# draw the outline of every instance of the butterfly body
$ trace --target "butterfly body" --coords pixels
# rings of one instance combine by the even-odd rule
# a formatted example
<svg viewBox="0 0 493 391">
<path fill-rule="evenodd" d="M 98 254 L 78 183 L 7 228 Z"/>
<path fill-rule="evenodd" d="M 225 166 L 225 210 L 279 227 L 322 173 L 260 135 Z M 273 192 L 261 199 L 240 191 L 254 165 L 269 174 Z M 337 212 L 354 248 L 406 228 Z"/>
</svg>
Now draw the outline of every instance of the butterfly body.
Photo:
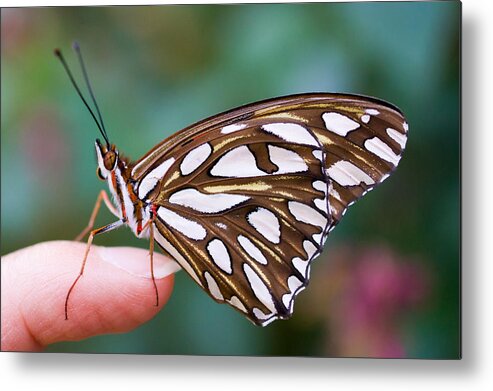
<svg viewBox="0 0 493 391">
<path fill-rule="evenodd" d="M 151 215 L 152 204 L 139 199 L 135 190 L 135 185 L 130 175 L 128 158 L 120 157 L 119 153 L 115 146 L 112 144 L 109 148 L 96 139 L 95 146 L 98 162 L 98 177 L 107 182 L 115 207 L 115 215 L 131 229 L 138 238 L 149 238 L 149 232 L 148 225 Z"/>
<path fill-rule="evenodd" d="M 387 103 L 371 98 L 352 95 L 315 93 L 288 96 L 255 103 L 217 115 L 188 127 L 164 140 L 135 163 L 120 156 L 115 147 L 96 142 L 99 176 L 106 180 L 112 194 L 118 217 L 140 238 L 151 237 L 215 300 L 232 306 L 256 324 L 265 325 L 276 319 L 289 318 L 292 314 L 296 295 L 308 285 L 311 263 L 320 253 L 329 233 L 338 223 L 350 205 L 388 177 L 395 169 L 402 155 L 407 137 L 407 124 L 401 112 Z"/>
</svg>

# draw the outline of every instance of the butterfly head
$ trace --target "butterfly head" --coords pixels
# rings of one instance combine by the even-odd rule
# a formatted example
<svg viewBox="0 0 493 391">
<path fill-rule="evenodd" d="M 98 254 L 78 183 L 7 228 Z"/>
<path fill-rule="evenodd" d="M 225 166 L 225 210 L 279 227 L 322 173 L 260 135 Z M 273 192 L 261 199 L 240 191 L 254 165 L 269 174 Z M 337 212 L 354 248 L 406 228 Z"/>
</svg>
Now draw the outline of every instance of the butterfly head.
<svg viewBox="0 0 493 391">
<path fill-rule="evenodd" d="M 100 179 L 106 180 L 112 171 L 117 167 L 118 159 L 118 151 L 114 144 L 104 144 L 97 138 L 95 145 L 97 155 L 98 163 L 97 174 Z"/>
</svg>

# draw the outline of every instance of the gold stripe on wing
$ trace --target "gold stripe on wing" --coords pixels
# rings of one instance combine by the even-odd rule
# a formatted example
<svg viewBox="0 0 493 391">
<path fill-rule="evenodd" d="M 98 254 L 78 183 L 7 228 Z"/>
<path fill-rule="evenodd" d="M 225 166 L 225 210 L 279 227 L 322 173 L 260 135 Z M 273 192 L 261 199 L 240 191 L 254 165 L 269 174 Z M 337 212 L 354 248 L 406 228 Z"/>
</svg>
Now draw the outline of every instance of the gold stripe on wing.
<svg viewBox="0 0 493 391">
<path fill-rule="evenodd" d="M 211 193 L 223 193 L 233 191 L 262 191 L 271 190 L 272 186 L 262 181 L 250 183 L 244 184 L 220 185 L 216 185 L 204 186 L 203 188 L 206 192 Z"/>
</svg>

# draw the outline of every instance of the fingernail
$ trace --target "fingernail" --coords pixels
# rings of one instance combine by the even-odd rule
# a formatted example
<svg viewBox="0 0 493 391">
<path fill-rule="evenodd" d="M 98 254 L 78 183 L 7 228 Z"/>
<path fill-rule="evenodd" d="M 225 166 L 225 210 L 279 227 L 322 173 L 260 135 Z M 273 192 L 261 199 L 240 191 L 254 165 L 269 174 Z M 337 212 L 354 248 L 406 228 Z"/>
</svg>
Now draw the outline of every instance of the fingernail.
<svg viewBox="0 0 493 391">
<path fill-rule="evenodd" d="M 150 263 L 150 255 L 141 249 L 129 247 L 97 247 L 98 254 L 102 260 L 111 264 L 133 275 L 141 277 L 152 278 Z M 154 253 L 153 262 L 154 277 L 157 279 L 163 278 L 172 274 L 180 270 L 181 268 L 175 261 L 160 254 Z"/>
</svg>

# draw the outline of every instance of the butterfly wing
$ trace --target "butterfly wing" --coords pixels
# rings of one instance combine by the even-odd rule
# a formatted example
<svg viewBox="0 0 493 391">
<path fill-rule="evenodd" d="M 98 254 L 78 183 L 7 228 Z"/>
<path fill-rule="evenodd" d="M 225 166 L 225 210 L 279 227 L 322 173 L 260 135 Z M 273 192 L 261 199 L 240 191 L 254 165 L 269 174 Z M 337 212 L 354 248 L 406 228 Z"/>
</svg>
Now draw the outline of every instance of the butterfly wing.
<svg viewBox="0 0 493 391">
<path fill-rule="evenodd" d="M 276 319 L 291 317 L 293 310 L 294 298 L 308 284 L 311 261 L 319 255 L 329 231 L 340 221 L 348 206 L 385 179 L 397 166 L 406 142 L 407 125 L 399 110 L 388 104 L 371 98 L 334 94 L 303 94 L 265 101 L 239 108 L 197 123 L 174 135 L 149 152 L 132 170 L 139 197 L 157 206 L 156 240 L 164 250 L 174 257 L 199 285 L 217 301 L 231 304 L 256 324 L 265 325 Z"/>
</svg>

